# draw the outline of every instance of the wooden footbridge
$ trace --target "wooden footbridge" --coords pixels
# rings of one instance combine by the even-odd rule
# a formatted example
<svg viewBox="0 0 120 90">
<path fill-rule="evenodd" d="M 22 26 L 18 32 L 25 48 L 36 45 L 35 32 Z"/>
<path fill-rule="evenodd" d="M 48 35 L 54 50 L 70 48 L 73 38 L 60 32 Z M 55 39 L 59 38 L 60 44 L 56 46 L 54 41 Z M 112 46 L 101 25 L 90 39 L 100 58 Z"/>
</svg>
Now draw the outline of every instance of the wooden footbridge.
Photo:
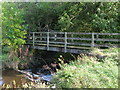
<svg viewBox="0 0 120 90">
<path fill-rule="evenodd" d="M 30 32 L 28 36 L 27 44 L 31 45 L 32 48 L 37 49 L 51 51 L 65 52 L 66 54 L 66 52 L 73 53 L 80 53 L 82 50 L 82 52 L 86 50 L 89 50 L 95 47 L 100 48 L 105 48 L 114 46 L 118 47 L 119 42 L 120 44 L 119 38 L 120 40 L 120 33 L 85 33 L 69 32 Z"/>
</svg>

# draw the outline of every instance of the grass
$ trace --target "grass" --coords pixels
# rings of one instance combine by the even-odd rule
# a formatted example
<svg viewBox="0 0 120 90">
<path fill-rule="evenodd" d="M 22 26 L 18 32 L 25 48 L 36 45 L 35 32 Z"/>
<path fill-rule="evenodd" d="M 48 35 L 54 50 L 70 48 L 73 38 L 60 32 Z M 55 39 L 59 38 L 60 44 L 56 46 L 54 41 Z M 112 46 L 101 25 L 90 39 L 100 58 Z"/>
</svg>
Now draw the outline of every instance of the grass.
<svg viewBox="0 0 120 90">
<path fill-rule="evenodd" d="M 89 56 L 82 54 L 78 56 L 77 60 L 72 61 L 68 64 L 66 63 L 64 63 L 64 61 L 59 58 L 59 59 L 61 62 L 60 67 L 61 65 L 61 69 L 57 71 L 57 72 L 52 81 L 51 82 L 55 87 L 60 88 L 118 88 L 118 67 L 119 63 L 118 52 L 120 49 L 120 48 L 112 48 L 108 49 L 103 49 L 105 50 L 95 49 L 90 52 L 95 55 L 106 56 L 106 58 L 101 58 L 104 60 L 98 60 L 98 58 L 93 56 Z M 22 86 L 24 88 L 51 88 L 52 86 L 47 85 L 40 83 L 35 83 L 37 84 L 31 83 L 27 83 Z M 9 85 L 4 85 L 4 88 L 11 88 L 11 86 Z"/>
<path fill-rule="evenodd" d="M 52 82 L 58 87 L 61 88 L 118 88 L 118 50 L 120 50 L 120 49 L 116 48 L 109 48 L 111 49 L 103 50 L 95 49 L 90 53 L 97 54 L 104 56 L 105 54 L 106 58 L 103 59 L 101 63 L 99 60 L 98 62 L 96 57 L 94 57 L 83 55 L 78 56 L 78 59 L 76 61 L 72 61 L 68 64 L 62 64 L 61 66 L 61 70 L 58 70 L 57 74 L 54 78 Z"/>
</svg>

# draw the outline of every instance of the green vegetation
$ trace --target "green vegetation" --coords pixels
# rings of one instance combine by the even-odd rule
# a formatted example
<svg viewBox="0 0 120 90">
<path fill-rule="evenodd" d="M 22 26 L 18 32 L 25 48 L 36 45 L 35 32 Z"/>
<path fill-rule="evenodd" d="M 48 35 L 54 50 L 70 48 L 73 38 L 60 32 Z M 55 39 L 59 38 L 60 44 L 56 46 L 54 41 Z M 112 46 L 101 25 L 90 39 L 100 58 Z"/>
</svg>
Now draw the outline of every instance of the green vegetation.
<svg viewBox="0 0 120 90">
<path fill-rule="evenodd" d="M 24 84 L 20 87 L 17 85 L 15 81 L 13 81 L 13 85 L 5 84 L 4 83 L 3 88 L 37 88 L 54 88 L 52 87 L 61 88 L 118 88 L 118 62 L 119 64 L 118 57 L 118 50 L 120 50 L 120 48 L 109 48 L 111 49 L 102 50 L 102 51 L 99 49 L 95 49 L 92 51 L 90 52 L 93 54 L 98 54 L 102 56 L 106 55 L 106 58 L 104 58 L 100 61 L 98 61 L 98 58 L 84 55 L 84 54 L 79 55 L 77 59 L 77 60 L 72 61 L 68 64 L 64 63 L 63 59 L 58 58 L 61 62 L 60 67 L 61 65 L 61 70 L 58 70 L 56 74 L 51 82 L 53 84 L 49 85 L 50 84 L 46 85 L 44 82 L 43 85 L 40 81 L 40 83 L 36 83 L 30 82 Z M 62 57 L 61 55 L 60 57 Z"/>
<path fill-rule="evenodd" d="M 24 37 L 25 39 L 26 31 L 25 26 L 26 26 L 24 22 L 25 22 L 24 20 L 23 13 L 24 15 L 24 11 L 18 7 L 20 6 L 16 3 L 3 3 L 2 6 L 2 10 L 3 14 L 2 19 L 2 27 L 3 33 L 2 31 L 3 37 L 3 45 L 7 45 L 8 46 L 12 49 L 18 48 L 19 46 L 25 43 Z"/>
<path fill-rule="evenodd" d="M 3 36 L 2 38 L 3 42 L 1 43 L 5 46 L 8 46 L 10 49 L 10 51 L 13 51 L 13 55 L 17 55 L 16 53 L 19 47 L 25 43 L 25 40 L 27 32 L 37 31 L 38 32 L 43 31 L 53 30 L 58 31 L 62 31 L 73 32 L 71 31 L 78 32 L 103 32 L 118 33 L 120 28 L 120 26 L 119 21 L 120 23 L 119 17 L 120 15 L 118 11 L 120 3 L 114 2 L 116 3 L 108 2 L 110 3 L 100 2 L 78 2 L 74 3 L 68 2 L 61 3 L 51 2 L 46 3 L 44 2 L 39 2 L 17 3 L 13 2 L 9 3 L 8 2 L 4 2 L 3 4 L 2 2 L 2 32 Z M 108 36 L 106 37 L 111 37 L 109 36 Z"/>
<path fill-rule="evenodd" d="M 116 48 L 117 49 L 112 49 L 101 51 L 98 49 L 93 50 L 92 53 L 96 52 L 95 53 L 100 55 L 104 55 L 108 56 L 104 59 L 103 58 L 103 62 L 97 61 L 97 58 L 84 55 L 80 55 L 76 61 L 72 61 L 68 64 L 62 64 L 61 66 L 61 70 L 58 70 L 57 74 L 52 82 L 55 83 L 57 87 L 62 88 L 118 88 L 118 49 Z"/>
<path fill-rule="evenodd" d="M 25 58 L 21 58 L 18 54 L 18 53 L 22 52 L 20 51 L 22 47 L 26 42 L 26 37 L 27 33 L 32 32 L 38 32 L 51 30 L 65 32 L 89 32 L 110 33 L 120 33 L 120 21 L 119 16 L 120 18 L 119 9 L 120 3 L 118 2 L 107 2 L 109 3 L 103 2 L 74 2 L 76 3 L 69 2 L 61 3 L 51 2 L 47 3 L 43 2 L 29 2 L 25 3 L 5 2 L 3 3 L 2 4 L 2 14 L 0 14 L 0 19 L 2 15 L 2 19 L 2 50 L 3 52 L 2 57 L 3 61 L 8 61 L 11 63 L 15 61 L 16 62 L 16 66 L 12 64 L 10 65 L 17 67 L 19 61 L 23 64 L 23 63 L 27 63 L 27 59 L 26 61 Z M 118 57 L 118 48 L 111 49 L 105 50 L 96 49 L 90 52 L 95 56 L 79 55 L 77 59 L 78 60 L 71 61 L 69 64 L 63 63 L 63 60 L 59 59 L 62 63 L 61 64 L 61 70 L 58 70 L 57 74 L 52 82 L 57 85 L 56 86 L 56 87 L 63 88 L 117 88 L 118 86 L 118 66 L 119 62 Z M 105 58 L 97 58 L 96 55 L 105 56 Z M 100 44 L 107 44 L 104 41 Z M 114 36 L 111 38 L 120 38 L 115 36 Z M 87 38 L 84 36 L 77 36 L 79 37 L 83 37 Z M 110 38 L 112 37 L 110 36 L 104 36 Z M 107 43 L 113 44 L 113 43 L 109 42 Z M 119 42 L 114 42 L 114 43 L 118 43 Z M 103 38 L 105 37 L 99 36 Z M 30 56 L 25 56 L 28 57 Z"/>
<path fill-rule="evenodd" d="M 17 53 L 18 49 L 20 46 L 21 45 L 25 43 L 25 36 L 27 31 L 26 30 L 26 26 L 25 21 L 23 15 L 24 17 L 24 11 L 21 9 L 20 8 L 18 3 L 3 3 L 2 6 L 2 39 L 3 51 L 3 55 L 8 56 L 7 55 L 9 56 L 5 58 L 6 60 L 7 58 L 13 60 L 13 59 L 15 60 L 19 58 L 17 57 L 18 55 Z M 3 57 L 4 60 L 4 56 Z"/>
<path fill-rule="evenodd" d="M 26 41 L 25 40 L 27 32 L 26 30 L 27 26 L 25 23 L 24 16 L 24 10 L 20 8 L 20 4 L 16 3 L 2 3 L 2 45 L 3 45 L 2 49 L 3 53 L 2 58 L 3 61 L 16 61 L 21 60 L 18 57 L 18 51 L 20 46 L 24 44 L 25 44 Z"/>
<path fill-rule="evenodd" d="M 19 85 L 15 82 L 17 81 L 11 81 L 11 84 L 3 84 L 2 88 L 3 87 L 5 89 L 9 89 L 13 88 L 11 89 L 22 88 L 29 88 L 33 89 L 38 88 L 50 88 L 50 86 L 45 84 L 46 83 L 34 83 L 32 82 L 24 83 L 21 85 Z"/>
<path fill-rule="evenodd" d="M 115 32 L 119 32 L 120 26 L 119 21 L 120 23 L 119 16 L 120 16 L 118 11 L 120 3 L 115 3 L 111 2 L 107 3 L 103 2 L 82 2 L 71 3 L 71 2 L 62 3 L 58 3 L 52 2 L 54 3 L 48 2 L 50 3 L 39 2 L 41 3 L 23 3 L 22 6 L 24 10 L 25 8 L 25 18 L 27 25 L 28 23 L 29 31 L 45 31 L 46 29 L 50 29 L 59 31 L 76 32 L 111 32 L 109 33 Z"/>
<path fill-rule="evenodd" d="M 47 3 L 43 2 L 33 3 L 35 2 L 23 3 L 8 3 L 6 2 L 2 4 L 2 13 L 3 11 L 2 20 L 3 40 L 3 45 L 6 45 L 13 49 L 13 50 L 20 47 L 19 46 L 25 43 L 25 38 L 26 32 L 39 31 L 37 32 L 44 31 L 45 31 L 49 29 L 60 31 L 65 31 L 70 32 L 74 31 L 75 32 L 103 32 L 118 33 L 120 28 L 119 21 L 120 23 L 118 16 L 119 18 L 118 6 L 119 8 L 120 3 L 113 3 L 95 2 L 97 3 L 92 2 L 88 3 L 89 2 L 84 2 L 68 3 L 70 2 L 63 3 L 59 3 L 51 2 Z"/>
</svg>

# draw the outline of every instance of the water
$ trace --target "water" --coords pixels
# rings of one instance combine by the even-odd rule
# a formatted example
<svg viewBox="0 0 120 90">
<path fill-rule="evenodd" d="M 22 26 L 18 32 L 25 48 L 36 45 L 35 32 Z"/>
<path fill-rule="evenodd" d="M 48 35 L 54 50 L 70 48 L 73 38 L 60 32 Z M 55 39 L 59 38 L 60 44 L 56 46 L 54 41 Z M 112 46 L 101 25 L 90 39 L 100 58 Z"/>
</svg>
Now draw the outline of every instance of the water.
<svg viewBox="0 0 120 90">
<path fill-rule="evenodd" d="M 48 75 L 42 74 L 38 75 L 31 72 L 31 70 L 17 70 L 19 71 L 11 70 L 6 70 L 2 72 L 2 74 L 3 80 L 5 84 L 11 84 L 12 81 L 15 80 L 17 85 L 21 86 L 22 84 L 22 83 L 26 82 L 35 81 L 41 81 L 42 80 L 50 82 L 50 81 L 53 77 L 53 74 L 46 74 Z M 33 76 L 36 78 L 38 79 L 34 79 L 30 77 Z"/>
<path fill-rule="evenodd" d="M 26 82 L 27 82 L 29 81 L 25 79 L 25 75 L 21 73 L 14 70 L 4 70 L 3 72 L 2 70 L 2 75 L 4 83 L 7 84 L 11 84 L 13 80 L 15 80 L 17 85 L 21 86 L 23 81 Z"/>
<path fill-rule="evenodd" d="M 51 73 L 51 74 L 47 72 L 49 71 L 45 71 L 44 73 L 39 72 L 42 70 L 40 69 L 34 73 L 32 73 L 32 70 L 17 70 L 20 72 L 25 74 L 27 76 L 25 77 L 32 81 L 36 81 L 34 82 L 44 80 L 45 81 L 50 82 L 53 77 L 54 74 L 55 76 L 55 73 Z M 40 74 L 35 74 L 38 73 Z"/>
</svg>

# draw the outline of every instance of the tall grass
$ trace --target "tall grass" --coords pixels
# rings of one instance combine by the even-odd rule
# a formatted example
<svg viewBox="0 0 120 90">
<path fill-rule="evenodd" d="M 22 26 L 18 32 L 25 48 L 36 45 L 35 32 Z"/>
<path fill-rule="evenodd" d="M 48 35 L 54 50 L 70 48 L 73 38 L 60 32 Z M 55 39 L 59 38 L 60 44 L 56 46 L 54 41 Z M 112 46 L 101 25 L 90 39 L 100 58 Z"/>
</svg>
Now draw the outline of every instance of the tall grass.
<svg viewBox="0 0 120 90">
<path fill-rule="evenodd" d="M 56 86 L 56 87 L 63 88 L 118 88 L 118 49 L 116 48 L 110 48 L 112 49 L 103 50 L 95 49 L 90 53 L 97 54 L 98 54 L 102 56 L 106 56 L 107 57 L 102 59 L 104 60 L 99 60 L 95 57 L 83 55 L 78 56 L 78 59 L 76 61 L 72 61 L 68 64 L 62 64 L 61 66 L 61 70 L 58 70 L 57 74 L 54 78 L 52 82 L 57 85 Z"/>
</svg>

